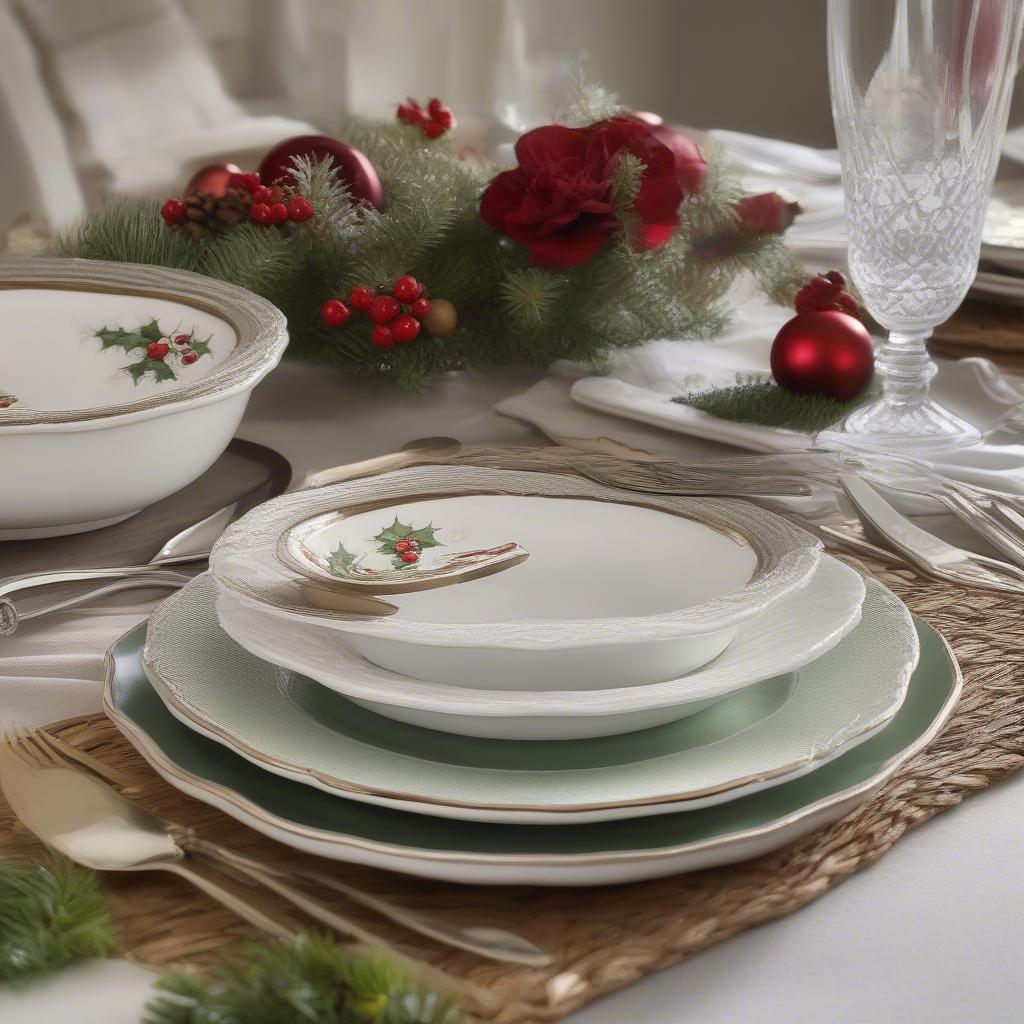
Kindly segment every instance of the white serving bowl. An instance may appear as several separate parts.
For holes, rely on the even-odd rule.
[[[253,388],[279,361],[288,341],[284,317],[272,304],[245,290],[201,275],[157,267],[68,259],[0,259],[0,481],[0,540],[55,536],[85,531],[116,523],[189,484],[215,461],[233,437]],[[149,342],[169,346],[162,358],[149,358]]]
[[[279,618],[324,624],[339,632],[338,640],[380,666],[405,675],[445,684],[500,690],[523,690],[525,678],[535,690],[588,690],[658,682],[679,677],[713,659],[727,647],[740,625],[807,583],[819,562],[820,545],[814,538],[771,513],[747,503],[722,499],[640,495],[569,476],[454,466],[430,466],[400,471],[274,499],[232,525],[217,545],[210,564],[220,584]],[[324,513],[343,513],[312,536],[303,529],[303,542],[328,556],[342,543],[352,556],[394,521],[420,530],[432,525],[440,544],[457,551],[516,542],[529,552],[528,560],[494,576],[439,589],[388,597],[399,611],[390,617],[361,617],[309,607],[300,593],[303,580],[278,557],[283,535]]]

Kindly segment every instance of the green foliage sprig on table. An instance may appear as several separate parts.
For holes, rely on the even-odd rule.
[[[307,933],[297,945],[280,943],[243,946],[245,958],[219,967],[210,982],[188,975],[169,975],[157,981],[157,994],[147,1007],[143,1024],[394,1024],[456,1024],[462,1018],[455,1004],[435,994],[424,992],[410,982],[401,970],[382,957],[353,957],[327,937]]]
[[[34,863],[0,856],[0,984],[20,986],[78,959],[106,957],[113,947],[115,939],[114,927],[105,907],[105,899],[92,872],[81,869],[60,857]]]
[[[406,386],[420,387],[431,375],[444,370],[509,364],[542,369],[558,359],[583,361],[599,368],[608,352],[654,338],[709,338],[722,331],[729,317],[724,294],[737,275],[750,274],[772,297],[788,302],[803,277],[777,236],[743,233],[735,207],[743,191],[710,151],[705,183],[698,193],[685,196],[679,209],[679,225],[663,246],[638,252],[628,243],[642,164],[628,152],[620,155],[610,196],[620,226],[599,253],[582,266],[559,271],[531,265],[528,250],[486,224],[478,212],[482,192],[501,167],[460,156],[448,137],[427,141],[418,128],[406,124],[348,120],[337,134],[368,156],[383,183],[385,198],[383,213],[355,203],[331,173],[330,164],[295,159],[297,191],[309,199],[316,214],[308,222],[281,231],[244,223],[196,241],[163,225],[156,201],[124,200],[111,203],[58,242],[60,254],[96,259],[147,263],[195,271],[247,287],[276,303],[288,316],[292,354],[321,360],[350,375],[387,376]],[[458,328],[444,340],[427,337],[383,351],[371,345],[366,318],[358,316],[341,329],[326,328],[317,314],[324,299],[347,295],[355,284],[387,285],[406,273],[425,283],[432,297],[448,299],[458,311]],[[583,126],[622,111],[614,97],[602,90],[581,87],[567,123]]]
[[[672,402],[689,406],[724,420],[814,433],[832,426],[856,408],[875,396],[877,389],[868,389],[867,393],[847,402],[841,402],[825,396],[796,394],[783,389],[773,381],[754,380],[740,382],[735,385],[674,397]]]

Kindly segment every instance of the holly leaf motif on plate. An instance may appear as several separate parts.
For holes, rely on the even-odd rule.
[[[164,360],[154,360],[147,357],[133,364],[123,367],[129,374],[137,385],[147,373],[152,373],[156,382],[160,382],[177,379],[173,370]]]
[[[117,346],[127,352],[140,348],[145,348],[150,342],[139,332],[127,331],[121,328],[109,328],[105,327],[95,332],[95,336],[99,339],[104,350]]]
[[[414,541],[418,545],[417,552],[436,546],[443,546],[443,542],[436,539],[436,528],[431,524],[418,529],[408,524],[401,523],[396,516],[393,523],[380,531],[375,537],[381,553],[391,556],[396,568],[411,568],[415,563],[406,563],[401,556],[401,552],[395,552],[395,544],[401,541]]]
[[[211,354],[212,349],[210,343],[212,335],[204,340],[193,337],[189,343],[189,347],[200,357]]]
[[[147,343],[159,341],[164,336],[156,319],[152,319],[150,322],[140,327],[138,333],[145,339]]]
[[[333,575],[341,577],[350,577],[353,569],[359,561],[361,556],[352,555],[340,542],[337,549],[328,556],[327,561],[328,569]]]

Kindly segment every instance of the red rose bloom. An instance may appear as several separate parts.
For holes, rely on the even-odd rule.
[[[633,210],[642,224],[636,246],[647,249],[664,243],[678,223],[678,209],[682,196],[672,152],[655,138],[643,123],[623,117],[607,119],[582,130],[555,125],[542,127],[524,134],[516,143],[517,168],[499,173],[483,193],[480,213],[485,222],[517,241],[529,246],[533,263],[554,268],[569,268],[587,263],[605,244],[610,234],[620,226],[611,204],[611,185],[620,154],[625,150],[637,156],[645,165]]]
[[[784,233],[794,220],[802,211],[798,203],[787,201],[777,193],[772,192],[745,196],[735,206],[741,229],[748,234],[759,236]]]

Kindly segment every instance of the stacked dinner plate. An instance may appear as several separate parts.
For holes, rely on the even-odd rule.
[[[457,882],[564,884],[618,883],[731,862],[774,849],[846,813],[872,795],[939,730],[957,697],[960,675],[946,644],[887,590],[826,555],[813,537],[775,514],[739,500],[636,494],[567,475],[432,465],[285,495],[254,510],[229,529],[212,555],[211,569],[163,604],[148,626],[125,638],[112,654],[106,696],[109,715],[167,780],[278,840],[313,853]]]

